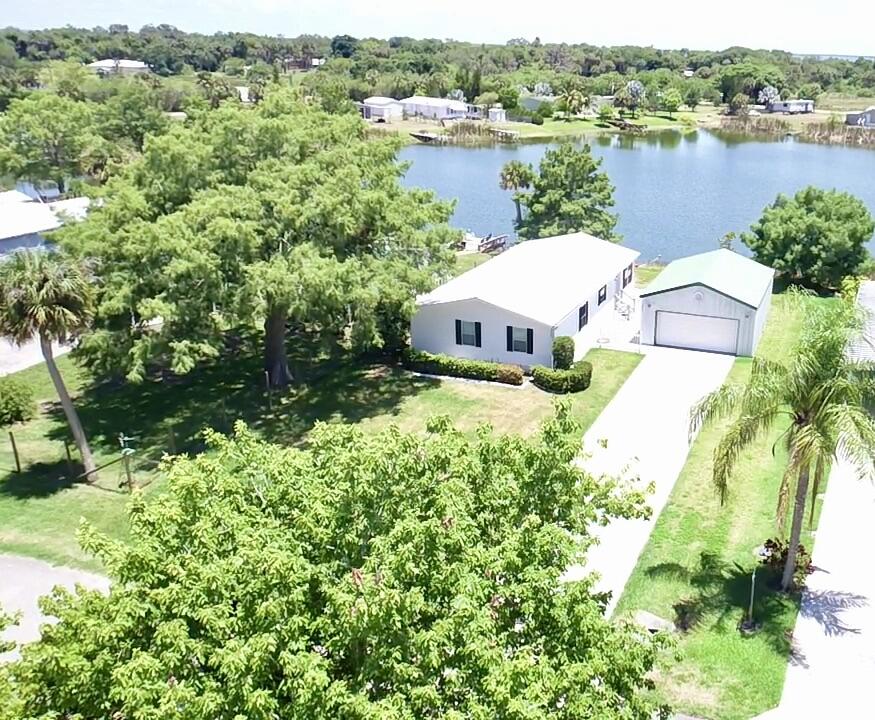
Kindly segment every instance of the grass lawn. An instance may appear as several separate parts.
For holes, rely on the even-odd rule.
[[[303,348],[291,361],[299,384],[284,394],[275,394],[270,407],[263,391],[260,362],[257,356],[219,363],[182,378],[148,381],[139,386],[106,384],[92,387],[86,372],[78,368],[67,355],[58,362],[72,392],[99,464],[119,457],[118,433],[126,434],[135,450],[134,477],[149,493],[159,491],[162,481],[155,468],[163,453],[202,450],[201,431],[206,425],[227,431],[239,416],[268,440],[296,446],[305,445],[309,431],[317,421],[357,423],[366,430],[379,430],[393,422],[408,431],[422,431],[429,416],[448,413],[463,431],[489,421],[498,432],[532,434],[551,413],[554,397],[529,385],[517,388],[418,377],[390,365],[329,359],[313,361]],[[127,492],[119,487],[126,475],[118,462],[102,471],[98,484],[88,485],[64,479],[68,473],[63,441],[68,431],[43,364],[20,373],[34,388],[42,405],[38,418],[13,428],[24,468],[21,474],[13,472],[14,461],[8,439],[0,444],[0,552],[18,553],[61,563],[93,568],[97,565],[79,549],[73,535],[82,516],[113,537],[125,537]],[[641,360],[638,355],[598,349],[586,356],[594,364],[593,384],[587,391],[571,396],[573,414],[586,430]]]
[[[492,255],[485,253],[473,252],[471,253],[458,253],[456,256],[456,263],[454,269],[454,274],[459,275],[480,265],[493,257]]]
[[[639,288],[644,288],[651,282],[665,269],[665,265],[659,264],[643,264],[635,266],[635,285]]]
[[[679,603],[700,617],[693,629],[678,636],[680,659],[667,655],[657,675],[657,693],[677,710],[716,720],[748,719],[778,704],[788,661],[789,640],[798,610],[797,600],[773,592],[766,572],[759,572],[755,615],[763,624],[763,630],[751,637],[742,637],[737,629],[748,604],[754,548],[776,533],[774,515],[778,487],[787,457],[779,448],[774,456],[771,451],[780,434],[780,428],[740,457],[726,502],[722,507],[711,481],[713,451],[729,423],[725,422],[706,427],[696,439],[686,464],[627,585],[617,608],[617,616],[630,615],[640,608],[674,620]],[[777,295],[757,355],[776,360],[784,358],[797,339],[804,310],[792,306],[786,296]],[[737,359],[728,380],[743,384],[750,371],[750,359]],[[826,302],[813,297],[805,302]],[[810,545],[810,535],[802,540]]]

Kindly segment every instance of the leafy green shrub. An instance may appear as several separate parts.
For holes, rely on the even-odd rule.
[[[554,339],[552,348],[552,352],[554,369],[566,370],[570,368],[573,362],[574,350],[574,342],[571,337],[565,336],[561,336]]]
[[[28,420],[34,416],[36,411],[36,406],[32,390],[27,384],[12,376],[0,377],[0,425],[8,425],[16,422]]]
[[[767,539],[763,545],[768,554],[761,562],[779,577],[782,575],[786,564],[789,550],[789,543],[778,539]],[[796,589],[800,590],[804,588],[807,576],[815,570],[811,560],[811,555],[800,542],[797,551],[796,566],[793,578],[793,584]]]
[[[579,392],[587,389],[591,383],[592,369],[591,363],[582,360],[572,364],[568,370],[552,369],[541,366],[535,366],[532,370],[532,381],[538,387],[548,392],[559,393]]]
[[[491,381],[520,386],[523,382],[523,371],[519,366],[492,362],[466,359],[440,354],[435,354],[410,349],[406,352],[403,359],[407,368],[421,373]]]
[[[544,124],[544,120],[543,116],[539,114],[534,114],[531,119],[531,123],[537,126],[540,126]]]

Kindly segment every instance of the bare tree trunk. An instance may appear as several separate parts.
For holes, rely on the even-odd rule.
[[[797,485],[787,559],[783,573],[781,584],[781,589],[787,593],[791,588],[796,567],[797,553],[804,521],[810,474],[810,469],[808,465],[804,465],[800,470]]]
[[[284,387],[290,384],[293,378],[288,366],[286,346],[286,312],[273,309],[265,321],[264,369],[268,372],[270,387]]]
[[[514,200],[516,209],[516,226],[518,230],[521,226],[522,222],[522,218],[521,203],[519,198],[515,196]]]
[[[97,479],[95,471],[96,466],[80,420],[53,356],[51,340],[44,336],[40,336],[40,347],[50,375],[59,398],[76,445],[79,451],[85,472],[88,473],[87,478],[90,483]]]

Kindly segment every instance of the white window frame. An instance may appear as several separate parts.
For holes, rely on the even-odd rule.
[[[461,344],[469,346],[476,347],[476,324],[474,321],[460,320],[461,326],[461,330],[460,334]],[[466,331],[470,327],[470,334]]]
[[[528,351],[528,328],[512,326],[512,352],[527,353]]]

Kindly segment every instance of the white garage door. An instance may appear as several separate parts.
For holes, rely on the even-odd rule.
[[[725,353],[736,354],[739,324],[736,319],[657,311],[656,316],[656,333],[655,344],[666,346]]]

